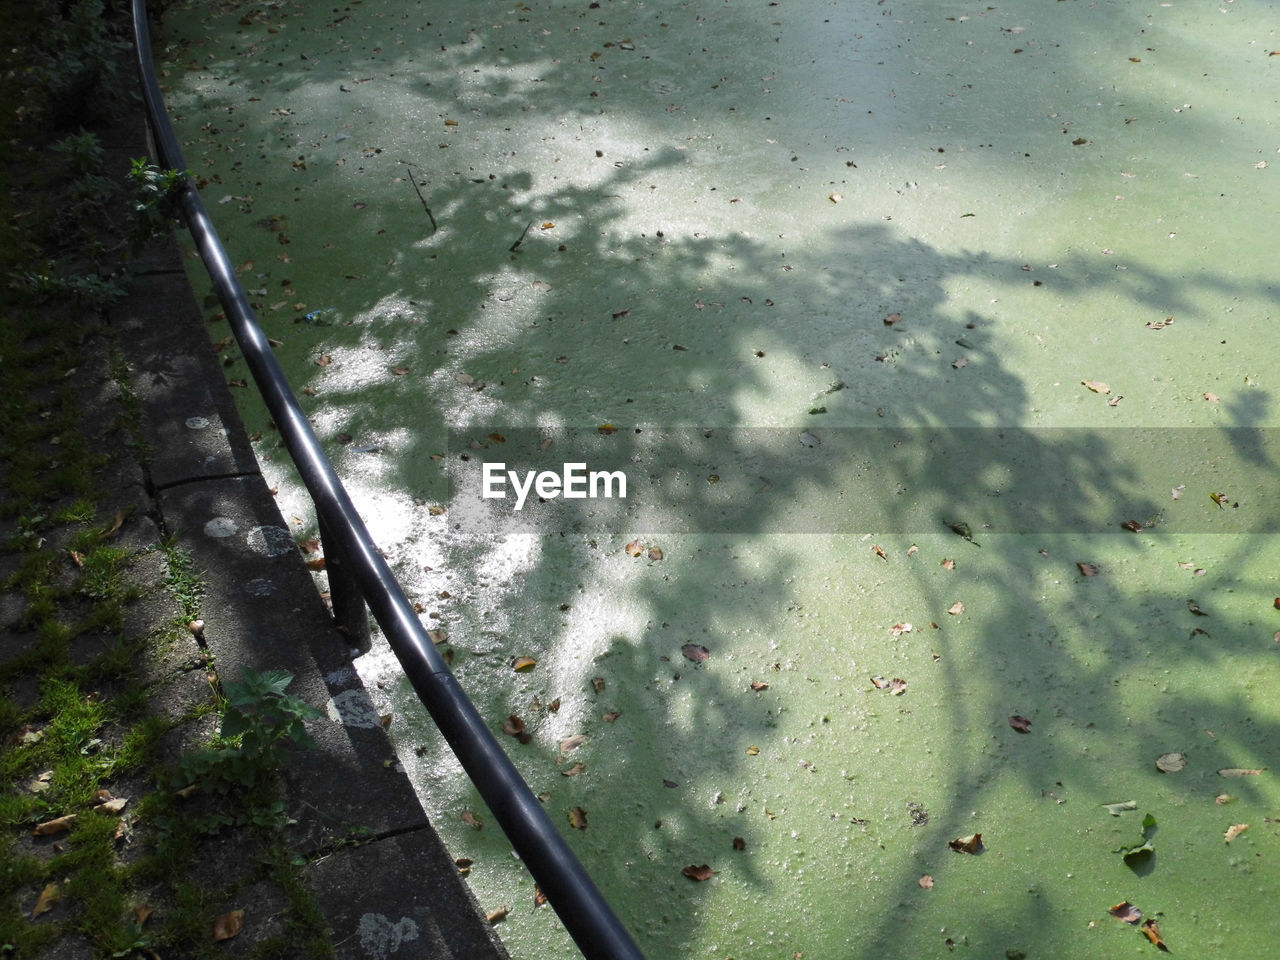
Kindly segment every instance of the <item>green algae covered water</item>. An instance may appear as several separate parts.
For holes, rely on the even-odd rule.
[[[1280,214],[1279,25],[1262,2],[734,2],[173,4],[160,37],[170,104],[203,192],[286,368],[372,529],[469,692],[650,958],[1116,957],[1155,953],[1267,956],[1279,928],[1270,908],[1280,839],[1280,644],[1274,252],[1269,238]],[[381,647],[359,661],[436,827],[460,859],[514,957],[561,958],[572,946]],[[243,410],[300,542],[314,535],[310,511],[250,390]],[[1144,914],[1132,925],[1110,911],[1126,901]]]

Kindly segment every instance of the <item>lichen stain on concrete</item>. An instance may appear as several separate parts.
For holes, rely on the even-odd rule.
[[[411,919],[405,916],[393,924],[384,914],[366,913],[360,919],[358,927],[361,948],[367,956],[382,960],[398,952],[403,943],[418,939],[418,925]]]
[[[349,727],[375,728],[381,723],[377,710],[363,688],[344,691],[331,698],[326,705],[326,711],[331,720]]]

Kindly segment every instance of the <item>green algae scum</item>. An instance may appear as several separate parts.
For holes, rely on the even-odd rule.
[[[1269,904],[1279,840],[1280,568],[1273,231],[1280,214],[1280,24],[1257,2],[916,3],[864,0],[352,3],[172,4],[157,42],[184,150],[279,356],[369,524],[468,691],[650,958],[1118,957],[1145,954],[1268,956],[1279,928]],[[384,651],[358,660],[432,818],[515,957],[560,958],[574,949]],[[250,389],[243,410],[300,543],[311,548],[311,512]],[[575,497],[573,465],[626,478],[625,496]],[[530,485],[518,510],[487,480]],[[227,377],[245,376],[227,345]]]

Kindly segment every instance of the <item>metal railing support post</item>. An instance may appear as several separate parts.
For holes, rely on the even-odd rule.
[[[323,515],[316,513],[325,563],[324,568],[328,581],[332,615],[337,629],[343,633],[352,648],[362,654],[368,652],[371,647],[371,638],[367,608],[363,595],[337,540],[329,530]]]

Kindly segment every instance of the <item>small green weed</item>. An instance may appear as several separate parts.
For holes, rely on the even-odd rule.
[[[245,668],[243,681],[225,683],[227,704],[221,728],[222,744],[187,754],[180,761],[175,786],[179,788],[194,785],[223,798],[235,797],[238,801],[206,816],[199,826],[205,832],[216,832],[225,826],[252,824],[263,827],[278,826],[284,818],[284,806],[274,796],[275,777],[284,761],[287,746],[315,746],[304,725],[306,720],[320,717],[320,712],[298,697],[284,693],[294,676],[286,671],[272,670],[261,673]]]
[[[82,128],[78,134],[68,135],[54,144],[52,149],[66,158],[70,175],[78,177],[95,174],[101,170],[104,158],[104,152],[97,135]]]
[[[163,169],[149,162],[144,157],[133,160],[129,176],[134,188],[133,207],[134,218],[133,231],[133,243],[135,251],[153,238],[169,232],[180,213],[180,194],[190,172],[173,169]]]

